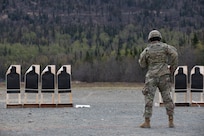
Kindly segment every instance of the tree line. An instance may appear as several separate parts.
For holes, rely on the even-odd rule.
[[[92,27],[88,30],[87,27],[77,28],[71,34],[55,32],[55,41],[48,44],[38,44],[39,39],[34,37],[37,35],[34,31],[30,31],[27,33],[23,33],[22,39],[26,42],[14,43],[7,43],[9,42],[0,43],[0,48],[1,68],[0,72],[1,78],[4,78],[6,69],[12,64],[18,64],[22,65],[22,75],[31,64],[40,64],[42,69],[49,64],[55,64],[58,68],[65,64],[72,64],[72,75],[73,80],[92,82],[102,81],[107,82],[114,82],[118,81],[125,82],[140,82],[144,80],[144,70],[139,67],[138,61],[139,55],[148,43],[147,42],[147,34],[143,34],[137,31],[137,26],[130,24],[124,27],[119,31],[115,32],[114,28],[98,27]],[[204,31],[189,34],[177,31],[173,31],[168,29],[159,29],[163,35],[163,41],[176,47],[179,53],[179,65],[187,65],[191,67],[196,64],[204,65],[203,56],[204,48],[203,43],[204,43],[203,39]]]

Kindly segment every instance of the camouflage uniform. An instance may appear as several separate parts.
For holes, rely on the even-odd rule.
[[[139,63],[142,68],[147,68],[148,70],[146,74],[145,81],[145,86],[142,92],[143,92],[145,99],[145,106],[144,117],[149,119],[152,115],[152,110],[153,102],[156,90],[158,88],[161,93],[165,107],[166,107],[167,115],[172,116],[173,116],[174,112],[174,105],[172,99],[170,95],[171,87],[170,75],[172,74],[173,76],[173,73],[177,66],[178,60],[178,56],[176,48],[172,46],[166,44],[159,41],[153,41],[155,42],[150,42],[149,44],[140,55]],[[170,65],[170,67],[167,66]]]

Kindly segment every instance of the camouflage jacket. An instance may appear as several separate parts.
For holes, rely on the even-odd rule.
[[[178,62],[178,56],[177,49],[170,45],[165,44],[167,43],[157,42],[152,42],[146,47],[140,55],[139,62],[140,66],[143,68],[147,68],[148,70],[146,77],[155,77],[161,76],[167,74],[173,74],[177,66]],[[167,66],[170,65],[170,67]]]

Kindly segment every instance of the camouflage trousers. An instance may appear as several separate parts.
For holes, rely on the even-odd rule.
[[[166,107],[167,115],[173,115],[174,113],[174,104],[171,97],[170,93],[171,91],[171,87],[170,76],[168,75],[164,75],[160,77],[146,77],[145,82],[145,86],[142,92],[143,92],[145,99],[145,109],[144,114],[143,116],[147,118],[148,117],[150,118],[152,115],[152,110],[154,98],[157,88],[158,88],[161,94],[165,107]]]

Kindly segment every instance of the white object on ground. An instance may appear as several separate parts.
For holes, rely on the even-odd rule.
[[[77,105],[74,107],[79,108],[90,108],[90,105]]]

